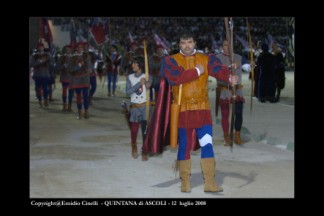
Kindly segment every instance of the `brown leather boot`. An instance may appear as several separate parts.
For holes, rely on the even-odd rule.
[[[78,110],[78,114],[77,119],[80,119],[78,120],[82,119],[82,110]]]
[[[222,192],[224,188],[217,186],[215,178],[215,172],[216,162],[214,158],[205,158],[201,159],[201,167],[203,172],[204,182],[204,191],[207,192],[215,192],[213,193]]]
[[[139,158],[138,157],[137,147],[137,143],[133,143],[131,144],[132,150],[132,157],[135,159]]]
[[[228,133],[224,133],[223,137],[224,135],[224,146],[229,146],[230,142],[230,137]]]
[[[44,102],[44,106],[47,107],[48,107],[49,103],[48,99],[45,99]]]
[[[67,111],[72,112],[72,107],[71,109],[72,104],[70,103],[69,103],[67,109]]]
[[[148,159],[147,153],[142,152],[142,161],[147,161]]]
[[[240,131],[235,131],[235,135],[234,140],[235,144],[241,145],[242,143],[242,141],[240,137]]]
[[[191,190],[190,180],[191,168],[191,160],[189,159],[187,160],[178,160],[179,164],[179,171],[181,182],[181,192],[190,192]]]
[[[39,107],[41,107],[42,109],[43,105],[43,104],[42,100],[39,100]]]
[[[89,119],[90,118],[88,110],[85,110],[84,114],[84,118],[87,119]]]

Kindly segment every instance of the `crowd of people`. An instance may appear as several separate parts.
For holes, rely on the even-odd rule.
[[[165,40],[170,49],[177,49],[178,34],[185,29],[190,29],[196,36],[197,48],[201,50],[208,50],[211,52],[220,51],[222,44],[222,35],[225,31],[224,26],[224,19],[221,17],[109,17],[109,34],[113,44],[118,44],[122,54],[128,49],[130,37],[137,42],[142,38],[147,37],[153,41],[153,34],[156,34]],[[233,17],[235,37],[234,38],[234,49],[238,54],[247,56],[246,50],[247,34],[248,30],[247,25],[247,21],[249,22],[252,39],[254,44],[260,40],[269,44],[275,40],[281,47],[284,53],[287,53],[288,41],[288,27],[289,17]],[[91,27],[94,17],[75,17],[74,24],[79,26],[79,29]],[[70,18],[52,18],[54,24],[64,26],[64,31],[69,31],[71,27]],[[89,32],[85,29],[84,33]],[[238,39],[243,39],[243,42]]]

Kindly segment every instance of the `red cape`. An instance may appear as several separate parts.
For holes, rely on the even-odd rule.
[[[161,78],[159,93],[156,101],[153,113],[150,120],[146,137],[143,146],[142,150],[144,153],[155,154],[161,154],[166,146],[170,144],[170,115],[172,96],[171,91],[171,87],[168,82],[165,78]],[[200,148],[199,142],[197,138],[191,145],[191,150],[196,150]],[[192,137],[197,137],[194,129],[193,131]]]
[[[169,145],[170,139],[170,123],[169,125],[170,117],[170,111],[172,95],[171,92],[171,87],[165,78],[161,78],[159,93],[155,103],[153,114],[151,117],[148,128],[145,141],[143,145],[143,152],[148,153],[155,154],[162,153],[165,146]]]

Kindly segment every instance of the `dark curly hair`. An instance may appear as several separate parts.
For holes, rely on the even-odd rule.
[[[134,63],[138,63],[139,66],[142,70],[143,72],[145,70],[145,66],[144,57],[142,56],[134,56],[134,60],[133,61]]]

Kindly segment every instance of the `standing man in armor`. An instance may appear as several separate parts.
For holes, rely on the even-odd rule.
[[[236,66],[235,69],[235,73],[239,78],[240,82],[236,85],[235,114],[235,133],[234,142],[237,144],[242,144],[240,136],[240,131],[242,126],[243,120],[243,105],[244,101],[243,92],[243,85],[241,84],[242,76],[242,72],[241,65],[243,65],[242,60],[242,56],[238,55],[239,54],[234,54],[234,62]],[[217,87],[220,91],[220,96],[219,103],[221,104],[216,104],[216,107],[220,105],[221,109],[222,118],[221,119],[222,126],[225,146],[228,146],[230,142],[229,125],[230,103],[233,103],[232,94],[232,86],[229,85],[228,82],[224,82],[221,80],[217,80]],[[222,52],[216,56],[219,58],[223,65],[229,65],[229,46],[228,42],[225,38],[222,43]]]

